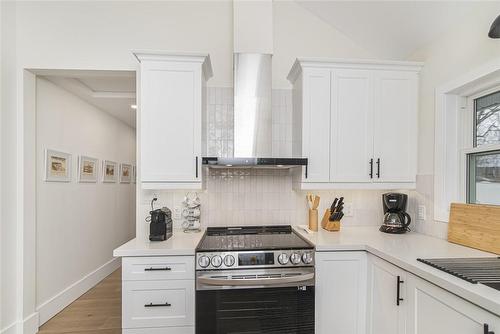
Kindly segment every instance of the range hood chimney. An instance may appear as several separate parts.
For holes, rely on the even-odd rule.
[[[246,167],[287,168],[307,165],[307,159],[295,158],[273,157],[272,152],[272,55],[273,41],[272,4],[272,0],[254,1],[235,0],[233,4],[234,12],[234,49],[233,66],[234,108],[234,157],[203,157],[203,164],[214,167]]]

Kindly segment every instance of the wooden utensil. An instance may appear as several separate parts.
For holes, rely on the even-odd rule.
[[[313,206],[312,209],[317,209],[319,206],[320,200],[320,196],[316,195],[315,194],[313,202]]]
[[[451,206],[448,230],[448,241],[470,247],[498,254],[500,254],[500,206],[485,205],[452,203]]]

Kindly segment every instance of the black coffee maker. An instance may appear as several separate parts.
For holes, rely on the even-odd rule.
[[[153,205],[157,198],[153,198],[151,202],[151,207],[150,216],[145,220],[150,222],[150,232],[149,241],[164,241],[168,239],[172,236],[173,230],[172,232],[173,226],[171,215],[171,210],[166,207],[159,209],[154,209]]]
[[[411,218],[407,212],[406,212],[408,196],[406,194],[396,193],[387,193],[382,195],[383,202],[384,218],[382,226],[380,227],[380,231],[387,233],[401,234],[406,232],[410,230],[409,226],[411,222]]]

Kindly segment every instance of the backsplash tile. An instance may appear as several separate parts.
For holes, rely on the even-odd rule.
[[[201,201],[201,222],[202,226],[268,225],[284,224],[299,225],[307,224],[308,210],[305,191],[292,191],[292,178],[289,170],[261,169],[205,169],[206,190],[199,193]],[[380,225],[383,217],[381,199],[384,191],[376,190],[332,190],[313,192],[321,196],[319,211],[320,219],[335,197],[345,197],[345,203],[352,204],[354,213],[353,217],[344,217],[343,222],[344,226],[371,225]],[[168,206],[173,212],[175,207],[179,207],[186,194],[186,191],[143,191],[142,198],[151,199],[154,195],[158,197],[157,206]],[[146,218],[150,208],[147,199],[142,206],[142,213]],[[180,227],[182,221],[174,218],[174,225]]]

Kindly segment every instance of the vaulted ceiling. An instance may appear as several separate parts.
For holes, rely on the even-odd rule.
[[[485,7],[494,11],[498,6],[498,2],[492,1],[315,1],[297,0],[298,4],[350,38],[360,46],[378,57],[392,59],[405,59],[418,49],[424,46],[457,24],[467,15],[473,15],[474,11]]]

